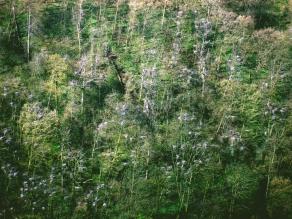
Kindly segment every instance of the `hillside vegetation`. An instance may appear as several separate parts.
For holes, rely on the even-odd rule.
[[[292,1],[286,0],[41,0],[0,0],[0,218],[38,219],[43,218],[161,219],[292,219]]]

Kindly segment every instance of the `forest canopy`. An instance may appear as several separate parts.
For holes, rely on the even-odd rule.
[[[292,0],[41,0],[0,0],[0,218],[78,218],[197,219],[292,219]]]

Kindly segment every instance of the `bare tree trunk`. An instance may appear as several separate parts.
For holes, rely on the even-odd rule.
[[[114,23],[113,32],[112,34],[114,34],[114,33],[116,29],[117,23],[118,11],[119,13],[120,0],[117,0],[116,6],[115,19]]]
[[[161,23],[161,29],[163,29],[165,18],[166,8],[167,4],[167,0],[165,0],[164,3],[163,13]]]
[[[27,34],[27,60],[29,63],[30,57],[30,45],[31,29],[31,8],[29,3],[28,8],[28,19]]]
[[[83,0],[79,0],[78,4],[78,8],[77,23],[76,25],[77,33],[78,44],[79,54],[81,57],[81,25],[83,14],[82,6],[83,4]]]

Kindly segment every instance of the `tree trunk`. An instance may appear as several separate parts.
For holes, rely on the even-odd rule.
[[[28,6],[28,19],[27,34],[27,59],[28,63],[30,59],[30,45],[31,29],[31,8],[29,4]]]

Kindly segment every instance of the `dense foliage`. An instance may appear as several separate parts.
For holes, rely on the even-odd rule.
[[[292,2],[288,0],[86,0],[0,0],[0,218],[110,218],[169,219],[174,218],[253,219],[292,219],[292,214],[292,49]]]

